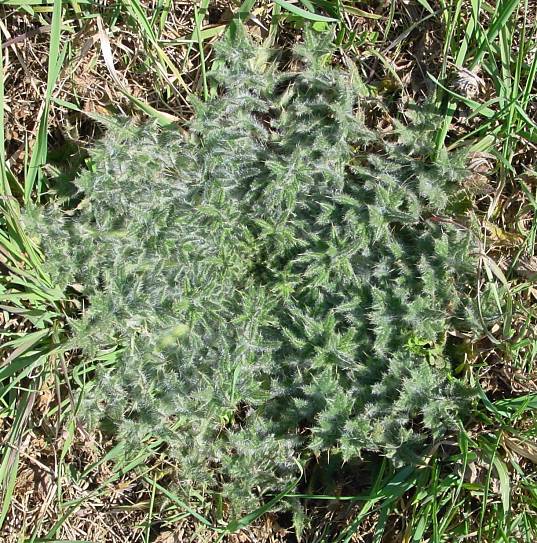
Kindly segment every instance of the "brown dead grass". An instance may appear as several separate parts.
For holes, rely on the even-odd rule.
[[[43,385],[31,412],[30,429],[18,447],[20,463],[10,510],[2,531],[3,541],[10,543],[19,542],[23,536],[45,534],[63,514],[69,512],[71,502],[81,502],[72,515],[63,524],[57,535],[58,538],[71,540],[88,539],[98,542],[140,541],[141,530],[134,529],[144,518],[145,508],[139,506],[148,501],[148,491],[132,473],[106,486],[106,490],[95,497],[91,490],[102,484],[111,474],[110,463],[105,463],[90,471],[89,475],[76,484],[73,478],[62,473],[59,466],[68,466],[74,473],[83,471],[99,459],[98,449],[94,446],[97,441],[102,448],[109,444],[98,434],[93,434],[89,442],[85,433],[75,430],[72,445],[66,444],[67,428],[61,426],[54,418],[49,416],[49,408],[57,404],[56,393],[51,382]],[[64,462],[59,459],[64,446],[67,452]],[[3,427],[5,433],[9,427],[9,419]]]
[[[95,13],[93,18],[79,19],[71,11],[67,11],[64,20],[63,43],[70,47],[53,98],[74,104],[81,112],[53,104],[48,129],[53,137],[52,146],[67,138],[82,145],[95,139],[97,133],[95,125],[85,114],[118,112],[131,115],[139,113],[121,91],[118,81],[135,97],[163,112],[171,115],[181,122],[189,117],[191,110],[187,96],[199,89],[199,54],[196,49],[176,42],[191,38],[193,30],[193,2],[174,2],[174,8],[167,18],[160,37],[163,51],[181,74],[182,84],[176,80],[168,67],[159,60],[154,48],[141,34],[132,19],[124,15],[115,18],[114,5]],[[30,16],[15,8],[0,6],[0,31],[2,35],[5,70],[5,126],[8,163],[14,172],[20,173],[26,144],[34,140],[46,85],[50,25]],[[226,2],[216,2],[208,16],[213,26],[224,26],[229,19],[230,12]],[[113,57],[112,73],[103,56],[99,20],[111,46]],[[151,14],[152,2],[142,2]]]

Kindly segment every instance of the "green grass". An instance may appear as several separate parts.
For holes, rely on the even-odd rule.
[[[210,1],[202,0],[192,12],[190,31],[172,41],[165,37],[166,26],[173,23],[174,5],[170,0],[155,2],[159,9],[149,10],[145,2],[120,0],[104,11],[88,0],[0,0],[0,9],[15,9],[49,25],[47,73],[35,138],[28,138],[24,171],[12,172],[4,148],[0,148],[0,308],[5,322],[17,318],[18,325],[1,327],[0,416],[4,421],[0,465],[0,535],[8,515],[29,440],[34,434],[43,435],[53,450],[58,432],[64,435],[51,466],[56,487],[53,500],[57,518],[21,528],[20,542],[63,540],[65,527],[85,504],[110,495],[117,483],[124,480],[143,489],[143,520],[131,530],[143,542],[154,540],[156,525],[168,530],[188,518],[223,542],[227,534],[249,527],[284,498],[301,504],[294,514],[296,528],[304,527],[304,541],[349,542],[369,528],[376,543],[395,530],[405,542],[533,542],[537,540],[537,442],[535,364],[537,357],[535,283],[517,274],[518,262],[535,254],[537,198],[536,189],[521,176],[532,163],[537,131],[532,105],[536,92],[537,56],[537,22],[530,23],[531,3],[526,0],[503,0],[493,3],[477,0],[421,1],[411,9],[393,0],[386,10],[357,7],[353,3],[322,0],[277,1],[263,9],[253,0],[235,6],[235,19],[209,24]],[[504,322],[473,350],[468,348],[467,361],[459,370],[482,392],[463,429],[435,448],[421,467],[395,469],[389,462],[370,459],[364,465],[373,484],[354,493],[358,482],[346,480],[341,492],[308,492],[298,483],[241,519],[227,519],[223,506],[212,496],[191,496],[188,501],[166,481],[173,470],[155,440],[148,439],[136,456],[127,458],[120,443],[105,450],[89,436],[88,445],[96,459],[80,468],[69,464],[70,454],[76,454],[84,431],[76,421],[78,394],[99,364],[113,364],[117,352],[111,351],[94,360],[80,360],[66,351],[66,314],[74,314],[80,301],[66,298],[43,273],[41,252],[25,234],[19,206],[44,199],[54,182],[46,168],[50,146],[51,119],[61,105],[80,111],[76,97],[67,100],[61,95],[60,82],[76,61],[77,53],[73,38],[80,28],[101,28],[100,53],[108,57],[108,81],[130,104],[132,111],[152,115],[164,123],[181,116],[169,104],[182,104],[187,111],[189,94],[208,97],[212,92],[206,76],[211,63],[210,43],[216,37],[251,16],[266,28],[266,37],[273,44],[285,33],[298,33],[306,19],[320,30],[334,28],[342,59],[358,59],[358,70],[371,97],[381,95],[389,105],[395,100],[392,91],[376,83],[382,77],[406,85],[396,61],[420,29],[430,24],[443,52],[438,66],[427,66],[429,82],[435,89],[434,102],[443,119],[435,143],[453,148],[465,145],[495,158],[488,177],[494,191],[475,205],[482,217],[519,241],[506,246],[484,231],[483,278],[495,281]],[[115,44],[116,35],[126,30],[137,38],[147,56],[135,65],[157,88],[142,99],[134,94],[114,72],[129,56]],[[451,81],[455,70],[479,70],[489,93],[471,99],[455,91]],[[106,464],[108,476],[74,500],[68,489],[91,478]],[[54,398],[38,421],[36,407],[42,387],[53,391]],[[330,522],[322,517],[327,505],[345,513],[346,521]],[[0,139],[4,142],[5,90],[0,80]],[[503,367],[528,382],[516,389],[516,379],[506,383],[498,375]],[[460,125],[458,117],[462,107],[468,108],[467,123]],[[490,374],[499,385],[486,390]],[[508,219],[512,217],[534,219],[525,223]],[[506,268],[495,264],[502,258],[508,259]],[[359,16],[368,24],[356,25]]]

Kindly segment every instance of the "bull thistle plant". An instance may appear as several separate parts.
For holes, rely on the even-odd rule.
[[[117,364],[102,368],[97,384],[85,397],[87,419],[112,422],[119,438],[135,446],[150,435],[162,439],[180,465],[182,482],[193,488],[221,493],[233,503],[245,505],[285,486],[312,455],[338,453],[345,462],[372,450],[400,462],[416,462],[429,444],[455,425],[467,394],[464,386],[452,373],[446,346],[450,331],[466,325],[476,267],[474,240],[469,231],[450,219],[461,196],[463,156],[433,156],[428,119],[415,113],[409,125],[398,124],[387,137],[367,129],[361,117],[358,85],[350,72],[331,66],[323,42],[310,36],[295,51],[300,70],[283,72],[267,51],[242,36],[220,42],[212,78],[222,92],[206,102],[195,101],[195,115],[186,134],[176,128],[109,119],[106,137],[91,152],[92,167],[76,180],[80,200],[73,211],[58,203],[28,213],[28,219],[43,248],[50,273],[61,286],[79,285],[85,298],[83,316],[70,322],[72,345],[90,357],[119,344]]]

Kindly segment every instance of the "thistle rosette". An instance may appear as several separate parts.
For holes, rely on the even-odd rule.
[[[89,418],[111,420],[120,438],[135,445],[148,436],[162,437],[182,466],[182,480],[196,487],[221,492],[241,506],[283,486],[297,474],[297,463],[312,454],[338,450],[346,461],[375,450],[403,462],[418,460],[426,444],[454,426],[466,396],[465,388],[451,373],[446,344],[449,331],[462,326],[475,278],[474,238],[469,230],[437,217],[449,217],[460,199],[464,157],[444,154],[433,160],[427,134],[435,128],[428,117],[415,114],[408,125],[397,123],[389,139],[367,128],[361,119],[359,87],[353,75],[329,65],[326,46],[308,35],[298,71],[281,72],[273,55],[243,36],[219,43],[213,77],[223,92],[217,97],[195,104],[195,116],[186,135],[174,128],[109,119],[107,135],[91,152],[92,167],[77,178],[79,205],[68,214],[52,208],[35,218],[50,272],[61,285],[81,284],[88,304],[81,318],[72,322],[73,343],[89,356],[116,347],[116,363],[100,368],[98,383],[85,399]]]

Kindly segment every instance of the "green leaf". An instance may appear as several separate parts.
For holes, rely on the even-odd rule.
[[[275,3],[282,7],[282,8],[299,17],[307,20],[321,22],[337,22],[337,20],[331,17],[328,17],[311,12],[297,6],[285,0],[274,0]]]

